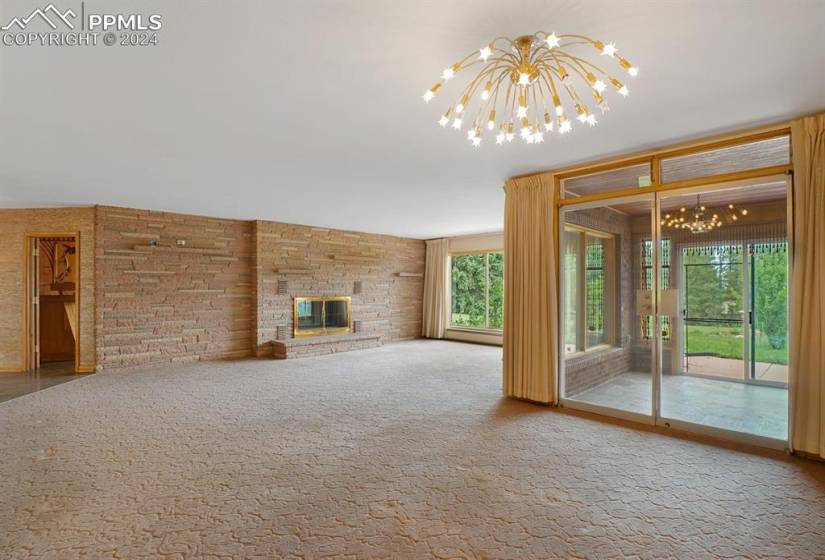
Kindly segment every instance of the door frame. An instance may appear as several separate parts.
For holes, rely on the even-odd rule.
[[[615,203],[648,200],[652,201],[651,226],[653,272],[653,287],[654,335],[652,345],[652,404],[650,414],[643,414],[569,399],[565,397],[565,356],[563,350],[557,353],[557,405],[608,416],[732,441],[745,444],[782,450],[789,449],[792,426],[792,399],[788,398],[788,433],[785,439],[778,439],[699,424],[661,416],[662,346],[661,325],[662,317],[659,313],[661,302],[661,290],[659,284],[661,276],[660,245],[662,230],[660,218],[662,197],[720,191],[762,184],[771,179],[781,177],[786,185],[786,234],[788,245],[788,276],[789,288],[792,281],[793,227],[792,175],[786,173],[782,175],[708,183],[671,189],[611,196],[606,193],[595,200],[589,200],[578,203],[569,200],[563,205],[557,206],[556,243],[556,268],[558,284],[557,313],[557,348],[563,349],[564,301],[563,246],[564,222],[563,217],[566,212],[591,208],[597,208]],[[792,394],[793,375],[792,364],[789,364],[788,396]],[[792,345],[790,327],[788,333],[788,346]]]
[[[39,270],[32,270],[31,250],[36,247],[39,251],[39,238],[58,237],[74,237],[77,266],[77,280],[74,297],[75,307],[75,317],[77,328],[77,338],[74,350],[74,373],[80,373],[80,351],[81,333],[80,292],[82,283],[81,246],[80,231],[39,231],[25,231],[24,236],[23,250],[24,276],[23,304],[23,371],[29,371],[35,368],[35,351],[33,347],[30,332],[33,322],[40,323],[33,318],[35,305],[32,290],[32,282],[39,281]]]

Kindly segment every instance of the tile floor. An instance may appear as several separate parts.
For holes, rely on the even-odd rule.
[[[74,373],[74,362],[52,362],[54,363],[43,364],[41,368],[30,372],[22,372],[0,373],[0,403],[20,396],[87,376]]]
[[[663,376],[662,393],[662,417],[783,440],[787,439],[788,426],[787,421],[788,400],[787,389],[747,384],[735,381],[711,379],[685,375]],[[572,396],[574,400],[650,415],[652,398],[651,375],[642,373],[625,373],[607,382]]]

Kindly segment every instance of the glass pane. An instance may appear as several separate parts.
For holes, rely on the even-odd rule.
[[[788,135],[775,138],[714,150],[666,159],[661,162],[662,179],[665,183],[707,176],[729,173],[770,166],[788,164],[790,159],[790,148]]]
[[[484,328],[485,324],[485,267],[483,254],[472,254],[468,255],[456,255],[451,258],[451,325]]]
[[[788,264],[787,241],[779,243],[756,243],[751,246],[752,257],[751,262],[754,325],[751,334],[751,342],[754,353],[751,376],[755,380],[788,384]]]
[[[298,329],[319,329],[323,327],[323,301],[298,300]]]
[[[578,278],[579,274],[578,257],[581,245],[582,233],[578,230],[564,230],[564,249],[562,265],[564,277],[564,292],[563,296],[564,304],[564,346],[565,354],[571,354],[583,349],[583,341],[581,345],[577,342],[577,319],[579,303],[579,285]]]
[[[650,186],[650,168],[648,163],[643,164],[621,168],[599,173],[579,176],[563,180],[562,185],[566,196],[580,196],[636,187]]]
[[[488,327],[491,329],[503,329],[504,269],[503,252],[488,253],[489,279],[489,296]]]
[[[651,238],[651,201],[645,200],[622,205],[563,211],[562,218],[565,225],[562,255],[560,263],[562,282],[562,333],[565,349],[563,376],[563,397],[568,400],[645,415],[652,414],[652,340],[643,336],[639,326],[644,315],[650,315],[651,290],[642,288],[641,251],[634,249],[641,246],[642,240]]]
[[[673,326],[671,341],[664,345],[661,390],[662,417],[718,428],[780,439],[787,438],[787,389],[780,381],[771,380],[771,375],[781,379],[787,372],[786,360],[787,328],[787,258],[781,249],[786,247],[786,194],[783,182],[686,195],[670,194],[661,196],[662,215],[661,220],[662,235],[670,239],[672,304],[666,311],[662,294],[662,313],[669,316]]]
[[[587,234],[586,239],[586,284],[585,288],[586,298],[586,349],[605,343],[606,294],[605,289],[605,262],[608,240],[603,238]]]
[[[696,247],[683,247],[685,322],[685,371],[690,374],[728,377],[742,379],[744,373],[743,360],[745,348],[744,343],[743,322],[744,314],[742,245],[719,242]]]
[[[349,318],[347,310],[347,302],[342,300],[325,301],[325,327],[330,328],[345,328],[349,326]]]

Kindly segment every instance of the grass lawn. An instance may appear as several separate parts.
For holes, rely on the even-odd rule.
[[[743,352],[744,348],[742,330],[741,328],[721,325],[687,325],[686,330],[688,345],[687,353],[710,353],[722,358],[743,359]],[[787,348],[777,349],[771,348],[767,336],[757,332],[756,343],[756,357],[757,361],[784,365],[788,364]]]

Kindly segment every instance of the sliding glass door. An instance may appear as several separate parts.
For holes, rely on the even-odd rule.
[[[661,253],[661,262],[672,270],[673,292],[669,297],[660,296],[660,313],[672,323],[673,335],[670,341],[663,341],[663,355],[668,355],[661,368],[659,417],[666,423],[681,423],[776,440],[786,440],[788,431],[787,350],[788,267],[787,204],[785,180],[738,188],[701,188],[663,193],[659,197],[659,236],[669,247],[668,255]]]
[[[787,441],[788,325],[788,241],[786,184],[784,178],[745,186],[726,185],[685,189],[564,205],[559,214],[560,332],[562,355],[560,366],[560,400],[566,406],[695,431],[745,435],[760,441]]]
[[[650,248],[653,219],[653,196],[643,195],[625,199],[571,206],[561,212],[559,233],[560,247],[561,304],[560,319],[564,355],[561,370],[562,399],[578,407],[651,422],[653,415],[653,366],[655,351],[652,271],[654,256]],[[640,258],[646,241],[650,268],[645,272],[633,268],[630,263]]]

